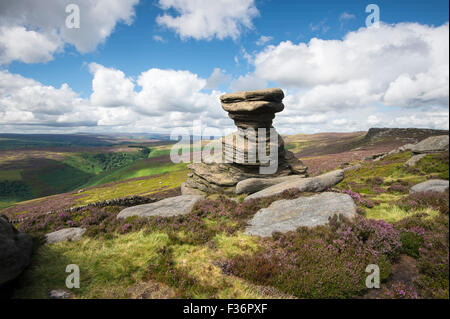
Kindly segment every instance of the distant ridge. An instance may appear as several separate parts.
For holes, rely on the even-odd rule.
[[[370,128],[362,141],[363,143],[367,143],[371,144],[379,141],[388,139],[393,140],[400,140],[411,143],[416,143],[430,136],[446,135],[450,134],[448,130],[423,129],[421,128]]]

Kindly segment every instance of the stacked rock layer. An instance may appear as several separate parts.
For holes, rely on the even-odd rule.
[[[234,121],[239,130],[223,138],[217,142],[222,143],[222,153],[214,161],[198,163],[189,165],[191,172],[186,183],[182,187],[183,193],[188,194],[201,192],[206,193],[234,193],[236,184],[241,181],[250,178],[266,178],[293,175],[307,176],[307,167],[290,152],[285,150],[283,139],[271,125],[276,113],[283,111],[284,107],[282,101],[285,95],[281,89],[274,88],[264,90],[241,92],[222,95],[220,99],[224,110],[228,112],[230,118]],[[276,163],[275,171],[268,174],[261,174],[261,168],[270,166],[269,157],[272,153],[271,161]],[[276,158],[272,154],[277,154]]]

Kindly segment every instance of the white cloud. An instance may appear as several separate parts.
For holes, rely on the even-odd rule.
[[[160,42],[163,43],[167,42],[162,36],[158,35],[154,35],[153,38],[156,42]]]
[[[93,92],[91,96],[91,100],[92,104],[102,106],[108,107],[125,106],[133,104],[133,101],[135,97],[134,84],[130,78],[126,78],[122,71],[111,68],[106,68],[103,66],[92,62],[89,66],[90,71],[94,76],[92,82],[92,88]]]
[[[205,39],[210,40],[214,38],[223,39],[228,38],[237,39],[243,30],[253,28],[252,19],[259,15],[258,11],[253,0],[216,0],[212,1],[206,0],[159,0],[159,6],[166,12],[162,15],[159,15],[156,20],[159,25],[164,26],[176,32],[182,39],[193,38],[197,40]],[[172,10],[177,13],[174,17],[168,10]]]
[[[213,72],[209,78],[208,78],[206,87],[204,88],[210,89],[214,89],[218,87],[218,86],[227,82],[231,80],[231,75],[227,74],[226,71],[219,68],[215,68]]]
[[[256,43],[258,46],[262,46],[269,42],[273,40],[273,37],[271,36],[266,36],[262,35],[256,42]]]
[[[385,106],[416,107],[427,105],[436,105],[448,108],[449,94],[449,59],[449,24],[438,27],[432,27],[411,23],[403,23],[395,25],[383,25],[379,28],[364,28],[346,35],[343,40],[323,40],[314,38],[308,43],[294,44],[290,41],[282,42],[277,46],[271,45],[255,55],[254,62],[255,69],[254,76],[269,81],[276,82],[286,87],[298,89],[296,106],[304,111],[340,109],[352,107],[362,107],[375,102]]]
[[[0,64],[6,64],[16,59],[28,63],[47,62],[53,59],[53,55],[56,51],[61,49],[62,43],[57,37],[52,37],[50,38],[43,34],[33,31],[27,31],[25,27],[17,26],[12,27],[0,26]]]
[[[95,50],[98,45],[104,42],[107,37],[113,32],[117,23],[131,24],[135,14],[134,7],[140,0],[79,0],[75,2],[80,7],[80,29],[68,29],[64,23],[69,13],[65,13],[66,6],[74,1],[68,0],[49,0],[45,1],[25,0],[0,1],[0,64],[5,64],[17,60],[27,63],[46,62],[52,59],[55,52],[64,48],[64,44],[73,44],[79,52],[83,53]]]
[[[244,76],[239,76],[237,79],[233,80],[230,86],[231,91],[245,91],[263,89],[267,87],[267,81],[258,77],[253,74],[248,74]]]

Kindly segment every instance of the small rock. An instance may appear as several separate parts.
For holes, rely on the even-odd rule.
[[[194,205],[199,201],[206,197],[202,195],[182,195],[178,196],[164,199],[153,203],[141,205],[136,206],[127,208],[121,211],[117,216],[117,218],[125,218],[133,216],[145,217],[156,216],[168,217],[180,215],[184,215],[190,213]]]
[[[280,194],[284,191],[290,189],[297,189],[301,192],[320,192],[324,191],[340,182],[344,179],[344,170],[337,170],[316,177],[306,178],[302,178],[297,180],[284,182],[279,184],[277,184],[260,191],[246,197],[245,201],[258,198],[276,195]]]
[[[410,193],[424,192],[429,191],[441,192],[442,194],[448,187],[449,189],[449,181],[447,180],[441,180],[435,179],[433,180],[429,180],[415,185],[410,189]]]
[[[259,210],[253,217],[245,231],[246,234],[264,237],[271,236],[273,232],[278,232],[285,233],[296,229],[301,226],[312,227],[327,224],[330,218],[334,215],[342,215],[348,218],[352,218],[356,216],[356,206],[353,200],[349,195],[329,192],[319,194],[309,197],[301,197],[291,200],[281,200],[273,202],[269,207]]]
[[[61,289],[56,289],[49,291],[49,297],[52,299],[68,299],[72,298],[72,294],[71,293]]]
[[[447,135],[444,135],[440,136],[433,136],[426,139],[414,145],[413,149],[412,147],[412,152],[417,154],[417,153],[421,154],[422,153],[431,153],[444,151],[449,149],[449,136]]]
[[[82,228],[75,227],[71,228],[66,228],[53,232],[49,233],[45,235],[47,244],[51,244],[64,241],[76,241],[80,240],[82,236],[86,231],[86,229]]]
[[[422,158],[426,156],[426,154],[417,154],[419,155],[414,155],[403,165],[406,167],[412,167],[416,166],[416,165]]]

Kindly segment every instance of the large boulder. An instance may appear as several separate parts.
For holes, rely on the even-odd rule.
[[[49,233],[45,235],[46,239],[47,244],[53,244],[58,242],[67,241],[76,241],[80,240],[83,235],[86,231],[87,230],[83,228],[74,227],[70,228],[67,228],[61,229],[57,231]]]
[[[270,178],[251,178],[238,182],[236,186],[236,194],[242,194],[244,193],[251,194],[271,186],[285,182],[294,181],[305,178],[301,175],[289,175],[289,176]]]
[[[434,136],[427,138],[416,144],[412,148],[412,152],[421,154],[422,153],[431,153],[444,151],[449,149],[449,136],[447,135],[442,135],[440,136]]]
[[[429,180],[425,182],[414,185],[410,190],[410,193],[424,192],[428,191],[443,192],[448,188],[449,188],[449,181],[447,180],[441,180],[436,179],[432,180]]]
[[[0,214],[0,287],[13,280],[22,273],[23,270],[27,267],[30,262],[31,258],[33,243],[31,236],[20,232],[10,223],[6,216]]]
[[[330,218],[335,215],[341,215],[347,218],[352,218],[357,215],[356,206],[350,195],[330,192],[326,192],[309,197],[301,197],[291,200],[281,200],[273,202],[269,207],[259,210],[254,216],[245,231],[246,234],[264,237],[271,236],[273,232],[279,232],[283,233],[294,230],[301,226],[312,227],[327,224]]]
[[[199,201],[205,198],[204,196],[200,195],[182,195],[178,196],[164,199],[157,202],[127,208],[121,211],[117,216],[117,218],[125,218],[135,216],[142,217],[159,216],[166,217],[170,217],[180,215],[184,215],[190,213],[194,205]]]
[[[286,190],[291,189],[296,189],[302,192],[320,192],[324,191],[340,182],[344,179],[344,170],[337,170],[316,177],[306,178],[297,179],[292,181],[288,181],[278,184],[272,186],[250,195],[245,198],[246,201],[252,199],[276,195],[280,194]]]

